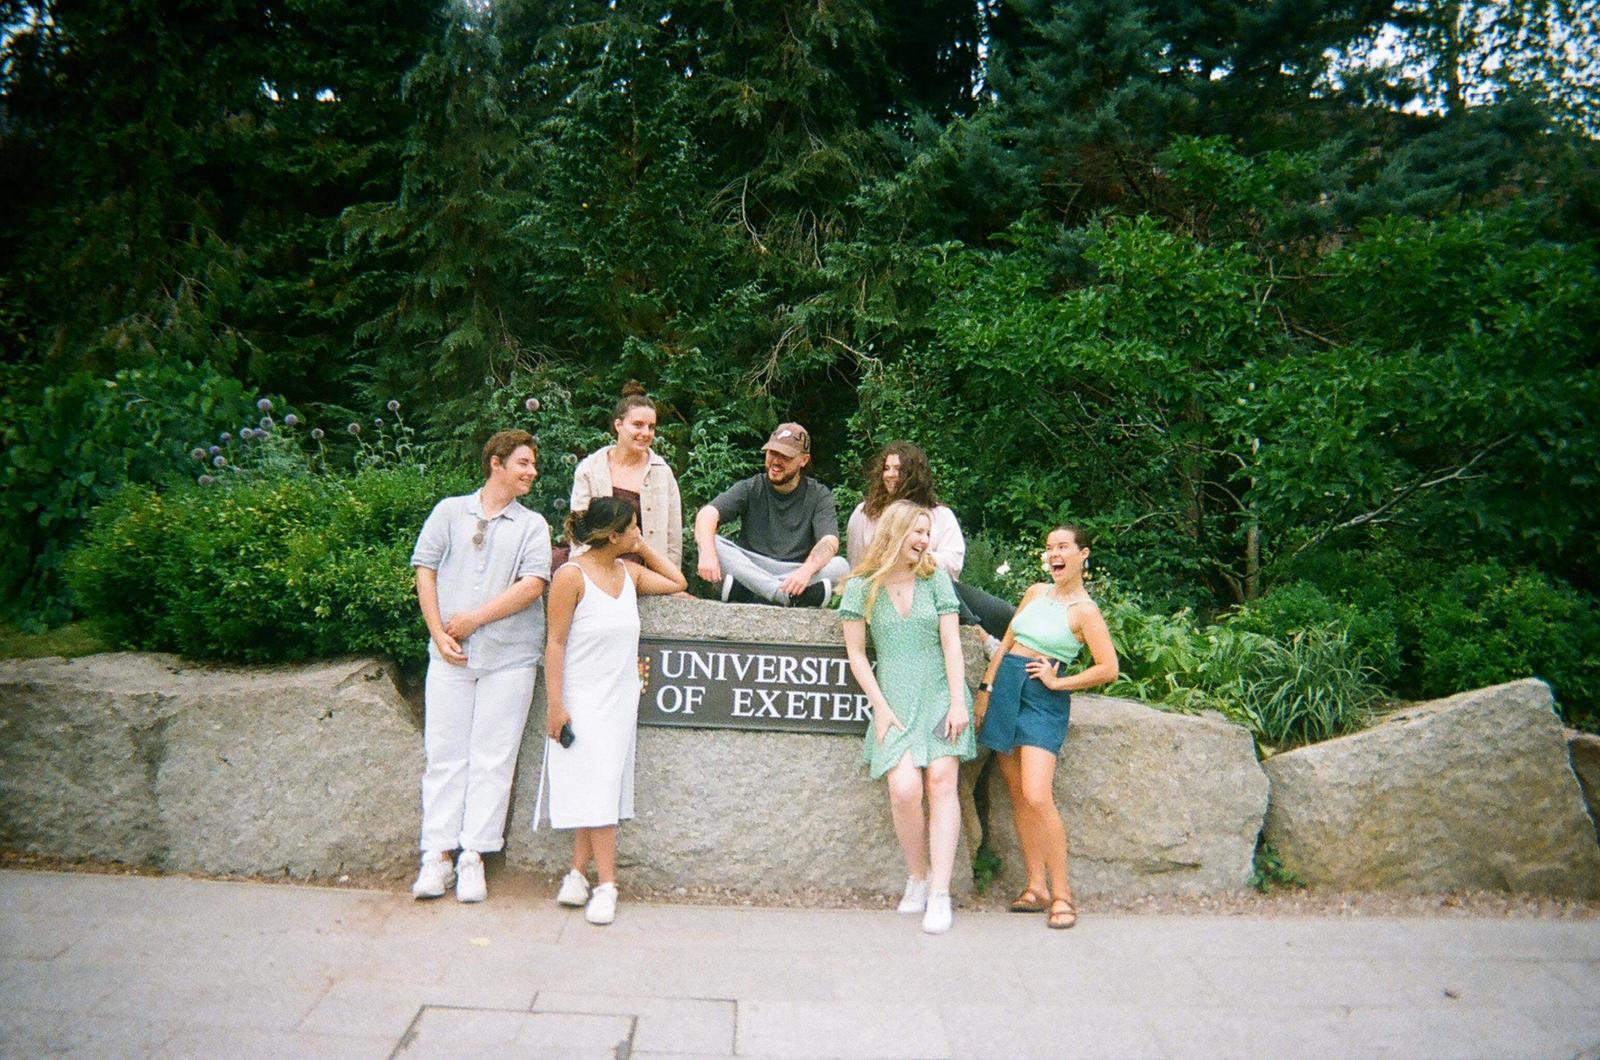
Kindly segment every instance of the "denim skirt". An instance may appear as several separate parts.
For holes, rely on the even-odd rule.
[[[1070,692],[1052,690],[1026,672],[1029,657],[1008,653],[1001,661],[989,699],[989,707],[977,738],[979,744],[997,751],[1008,752],[1020,745],[1036,746],[1059,756],[1067,735],[1071,698]]]

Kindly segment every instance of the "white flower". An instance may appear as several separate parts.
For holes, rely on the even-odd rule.
[[[994,572],[996,576],[1004,576],[1010,573],[1011,567],[1008,561],[1001,564]]]

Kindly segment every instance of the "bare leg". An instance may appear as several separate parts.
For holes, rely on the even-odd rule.
[[[930,884],[931,891],[936,894],[948,893],[950,885],[961,820],[958,789],[958,762],[956,758],[947,756],[936,759],[927,766],[925,779],[928,798],[931,865]]]
[[[574,830],[574,848],[572,868],[581,874],[587,874],[589,864],[593,857],[593,849],[589,829],[579,828]]]
[[[929,874],[927,835],[923,811],[923,787],[921,774],[907,754],[887,775],[887,780],[893,823],[905,857],[909,874],[918,879],[927,879]]]
[[[1015,825],[1026,869],[1028,891],[1041,898],[1049,896],[1046,878],[1042,844],[1038,835],[1034,818],[1023,792],[1020,747],[1009,752],[997,753],[997,758],[1012,802]]]
[[[597,871],[598,883],[616,883],[617,851],[617,840],[618,826],[609,826],[587,829]]]
[[[1034,821],[1035,834],[1040,848],[1038,853],[1053,886],[1051,895],[1070,898],[1071,892],[1068,876],[1068,848],[1064,823],[1055,802],[1053,788],[1057,756],[1041,748],[1024,746],[1019,748],[1020,779],[1023,801]]]

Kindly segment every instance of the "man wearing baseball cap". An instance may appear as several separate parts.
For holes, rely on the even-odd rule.
[[[848,572],[848,563],[839,555],[839,532],[836,505],[831,489],[803,474],[812,459],[809,433],[799,423],[783,423],[771,435],[764,446],[765,472],[735,483],[698,512],[694,524],[699,576],[718,588],[723,601],[772,603],[782,606],[823,606],[831,596],[834,587]],[[736,541],[718,534],[718,527],[737,519],[740,523]]]

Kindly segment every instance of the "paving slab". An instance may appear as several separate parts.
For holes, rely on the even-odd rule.
[[[889,910],[814,910],[622,902],[616,924],[600,929],[553,903],[553,883],[496,878],[491,901],[470,907],[448,899],[417,903],[397,884],[394,891],[0,870],[0,1056],[143,1057],[408,1057],[479,1055],[571,1058],[986,1057],[1600,1057],[1600,919],[1096,915],[1091,905],[1072,932],[1048,932],[1041,918],[961,910],[951,933],[934,937]]]

